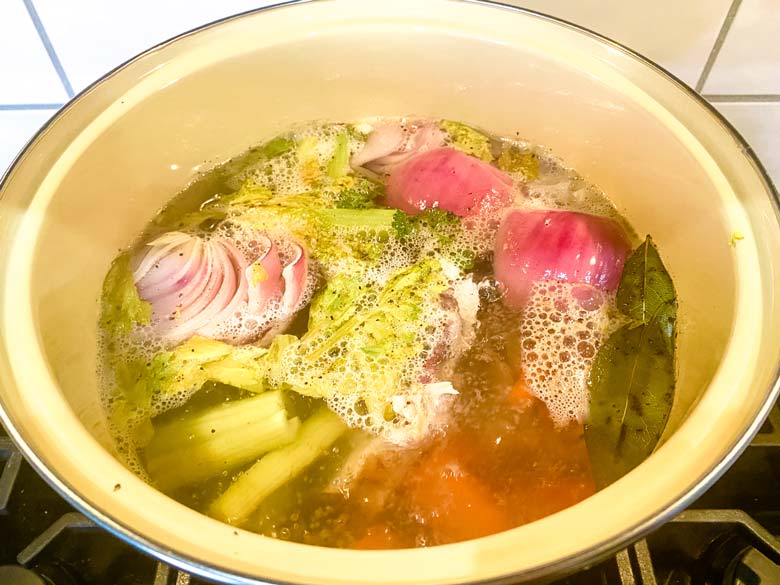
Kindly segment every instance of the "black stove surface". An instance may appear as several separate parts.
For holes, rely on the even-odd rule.
[[[727,473],[690,508],[642,540],[602,563],[559,581],[554,585],[780,585],[780,406],[775,405],[770,417],[746,451]],[[106,532],[76,511],[41,479],[24,460],[0,426],[0,585],[197,585],[211,582],[184,573],[159,562]]]

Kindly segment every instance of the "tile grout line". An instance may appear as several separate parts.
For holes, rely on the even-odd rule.
[[[47,110],[58,110],[65,104],[59,103],[28,103],[20,104],[14,103],[16,104],[0,104],[0,111],[24,111]]]
[[[742,1],[743,0],[733,0],[730,6],[720,30],[695,87],[696,92],[701,92],[708,78],[735,18]]]
[[[69,98],[75,95],[71,84],[57,55],[34,5],[32,0],[22,0],[33,23],[40,39],[61,82]]]

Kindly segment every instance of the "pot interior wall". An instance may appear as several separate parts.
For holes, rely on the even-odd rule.
[[[3,194],[0,224],[9,236],[0,253],[6,284],[3,294],[2,404],[25,441],[72,491],[116,521],[114,529],[149,538],[143,544],[225,570],[288,582],[459,582],[520,571],[527,575],[632,530],[687,491],[726,455],[762,405],[776,365],[777,339],[770,333],[779,320],[771,277],[778,248],[777,225],[764,183],[727,130],[671,81],[621,51],[571,29],[528,15],[473,4],[440,1],[379,3],[346,0],[287,7],[242,18],[184,38],[126,66],[63,112],[23,157]],[[669,442],[629,477],[571,510],[501,536],[455,546],[467,554],[449,555],[448,549],[404,552],[428,564],[392,561],[395,557],[312,549],[241,534],[173,504],[117,466],[76,427],[79,421],[108,452],[113,448],[103,422],[96,375],[97,317],[101,283],[112,258],[135,237],[157,209],[201,172],[293,124],[312,119],[348,120],[366,116],[407,114],[450,118],[547,146],[607,193],[640,234],[652,234],[675,280],[680,301],[679,376]],[[73,450],[104,466],[92,472],[73,457]],[[737,251],[728,242],[737,228],[747,236]],[[611,498],[607,491],[632,487],[632,498]],[[729,368],[718,365],[730,355]]]
[[[678,286],[683,320],[676,422],[704,388],[717,365],[729,334],[734,292],[728,228],[712,181],[676,135],[633,99],[597,77],[531,47],[518,51],[481,39],[438,35],[433,31],[406,30],[387,44],[373,43],[375,30],[347,36],[338,33],[302,38],[271,51],[256,51],[181,77],[140,101],[99,134],[67,171],[49,204],[35,259],[34,298],[49,362],[75,412],[90,429],[100,429],[95,372],[95,326],[101,281],[116,250],[127,245],[160,206],[199,172],[292,124],[313,119],[349,120],[372,115],[420,114],[462,120],[499,133],[518,136],[549,147],[607,192],[641,235],[649,232],[656,239]]]

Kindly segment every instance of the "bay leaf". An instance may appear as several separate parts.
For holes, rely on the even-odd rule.
[[[597,487],[604,487],[627,473],[651,454],[664,430],[672,405],[675,381],[674,354],[668,351],[665,333],[651,321],[637,326],[627,325],[613,333],[597,354],[592,365],[588,382],[591,395],[590,412],[585,431],[585,438]]]
[[[618,288],[616,300],[618,309],[634,321],[644,324],[654,322],[661,330],[668,350],[672,352],[676,333],[677,308],[676,293],[672,279],[665,268],[652,238],[648,235],[643,243],[631,255],[626,261]]]
[[[613,482],[643,461],[655,448],[663,432],[671,410],[675,383],[675,347],[677,304],[675,288],[651,237],[647,236],[645,240],[630,256],[625,263],[616,298],[617,307],[630,320],[629,324],[617,330],[598,351],[589,373],[590,411],[585,428],[585,437],[597,486],[602,487]]]

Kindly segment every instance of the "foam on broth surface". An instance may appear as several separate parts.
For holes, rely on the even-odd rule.
[[[573,285],[552,282],[535,285],[524,313],[503,305],[501,284],[493,281],[490,258],[501,213],[474,219],[445,244],[423,230],[398,243],[381,233],[373,236],[377,254],[363,278],[373,286],[382,287],[398,272],[421,258],[446,256],[442,263],[453,272],[448,293],[457,303],[458,332],[451,332],[452,308],[438,297],[425,300],[420,309],[431,321],[419,343],[425,350],[406,364],[401,377],[408,385],[431,385],[436,399],[426,403],[402,388],[394,389],[390,416],[361,405],[360,393],[350,393],[350,370],[341,370],[346,387],[323,401],[351,427],[299,475],[274,491],[240,525],[273,537],[326,546],[369,548],[392,548],[435,545],[477,537],[529,522],[575,503],[595,492],[582,426],[588,411],[587,369],[606,335],[620,325],[611,294],[583,300]],[[182,219],[250,182],[280,198],[312,192],[311,173],[324,172],[338,147],[338,136],[347,133],[350,156],[362,149],[370,130],[384,122],[375,119],[353,124],[313,123],[297,127],[285,135],[298,146],[257,163],[254,149],[205,175],[174,198],[151,223],[131,249],[135,252],[156,235],[181,227]],[[101,346],[103,402],[125,463],[148,481],[145,450],[156,430],[219,405],[252,396],[249,392],[214,381],[175,393],[153,395],[144,407],[132,403],[115,364],[133,359],[149,363],[156,355],[171,349],[148,325],[121,339],[104,333]],[[535,177],[513,171],[513,208],[571,210],[609,217],[633,233],[602,192],[541,147],[508,138],[490,137],[493,150],[511,146],[531,155],[539,167]],[[244,463],[196,484],[167,490],[175,499],[207,513],[213,503],[251,463]],[[188,228],[202,238],[227,237],[241,245],[253,231],[255,207]],[[352,269],[351,259],[337,259],[327,263],[313,257],[317,276],[308,278],[304,295],[308,300],[333,278]],[[431,421],[413,440],[398,440],[397,418],[411,404]],[[305,421],[323,400],[284,389],[286,413]],[[281,259],[291,258],[286,219],[263,223],[264,232],[279,246]],[[306,378],[320,366],[299,358],[282,361],[293,382]],[[294,317],[283,333],[301,337],[308,329],[308,306]],[[471,264],[463,276],[447,251],[454,241],[458,249],[469,250]],[[223,327],[224,338],[246,330],[246,319],[239,313]],[[356,311],[372,307],[376,299],[369,295],[356,300]],[[361,351],[346,343],[339,352]],[[343,238],[354,237],[354,230],[345,227]],[[436,376],[426,379],[434,359]]]

